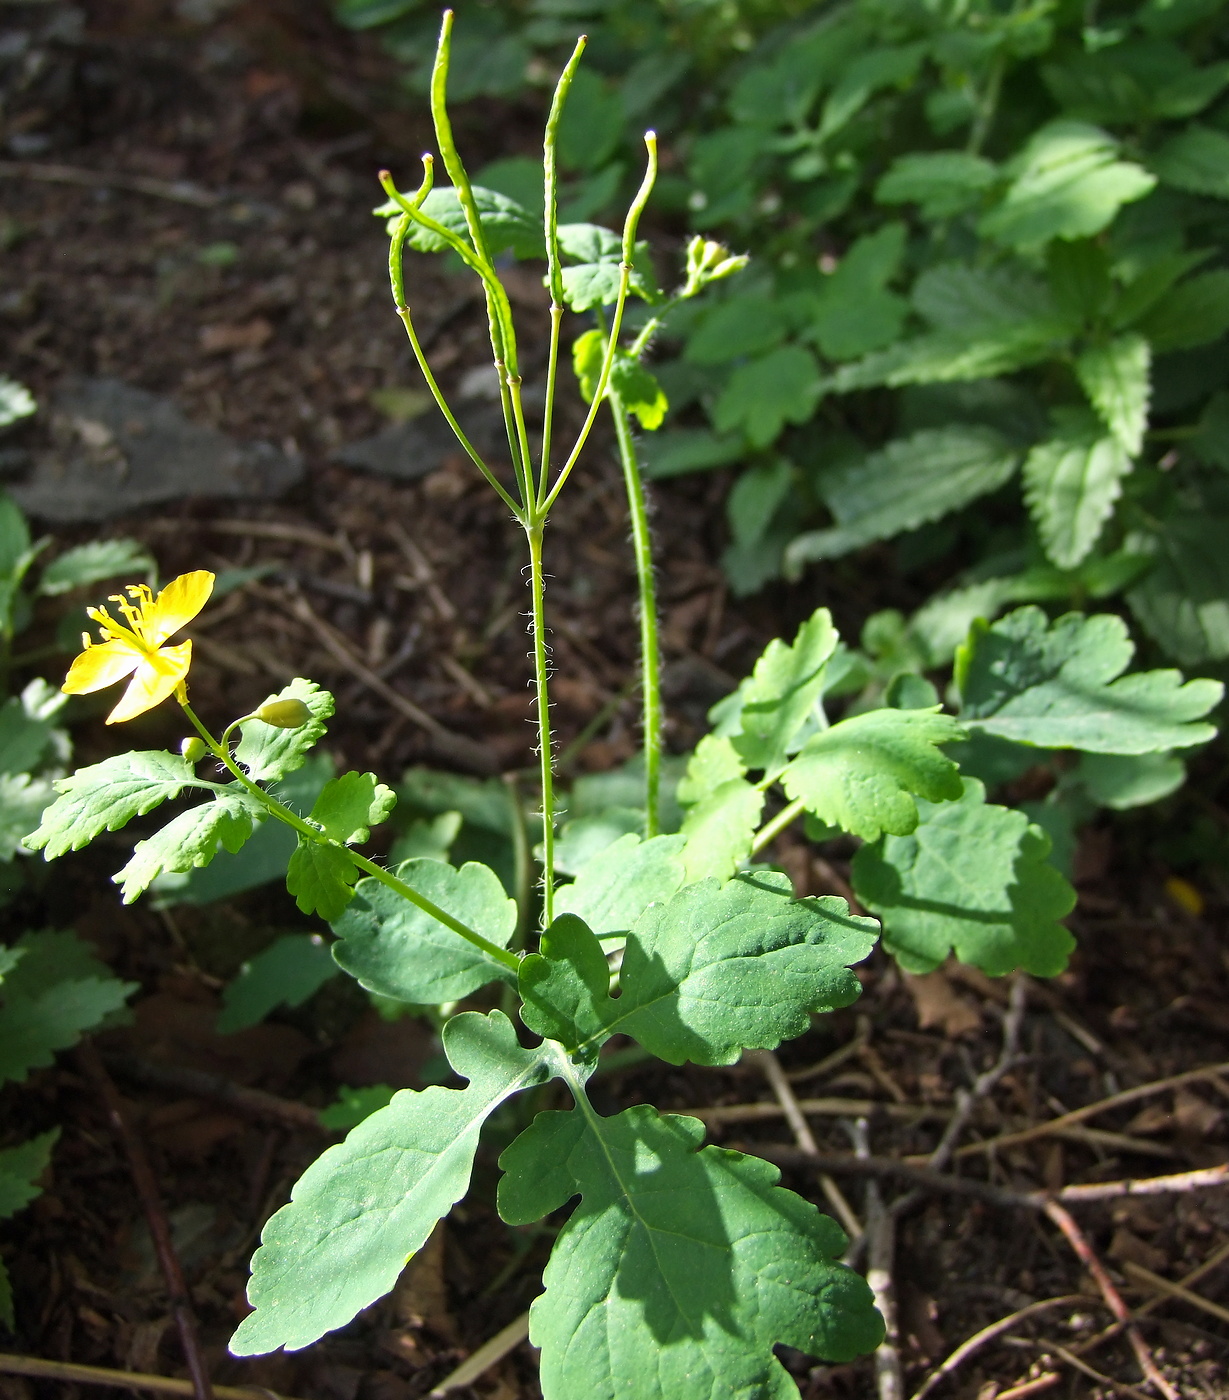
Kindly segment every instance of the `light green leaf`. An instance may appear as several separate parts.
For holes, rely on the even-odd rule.
[[[830,359],[847,360],[879,349],[898,339],[908,311],[908,302],[886,289],[888,282],[896,275],[905,252],[905,227],[899,223],[890,223],[854,241],[836,268],[820,284],[812,333],[822,353]]]
[[[798,1390],[771,1350],[781,1343],[829,1360],[845,1360],[876,1347],[884,1330],[865,1280],[837,1262],[846,1240],[837,1225],[808,1202],[776,1185],[780,1172],[761,1160],[711,1146],[701,1149],[703,1124],[642,1105],[602,1119],[586,1103],[571,1112],[545,1112],[501,1155],[500,1213],[508,1222],[527,1223],[563,1206],[578,1191],[583,1198],[557,1239],[544,1275],[545,1290],[530,1310],[530,1339],[540,1350],[543,1400],[623,1396],[708,1400],[729,1396],[797,1400]]]
[[[958,958],[998,977],[1019,967],[1036,976],[1054,976],[1064,970],[1075,940],[1059,922],[1075,906],[1075,891],[1047,859],[1051,839],[1022,812],[985,802],[985,789],[977,779],[965,779],[961,801],[936,805],[921,803],[921,819],[911,835],[885,837],[881,842],[860,848],[852,864],[852,877],[858,900],[884,920],[883,944],[907,971],[921,973],[933,970],[954,950]]]
[[[356,1126],[377,1111],[388,1106],[397,1091],[389,1085],[380,1084],[360,1087],[339,1086],[337,1101],[318,1112],[321,1126],[334,1131],[347,1131]]]
[[[339,965],[369,990],[402,1002],[433,1005],[461,999],[494,980],[510,980],[515,975],[445,926],[372,877],[358,883],[354,900],[340,917],[335,916],[333,955]],[[516,927],[517,909],[490,867],[473,862],[456,869],[436,859],[420,858],[405,862],[392,873],[444,910],[501,948],[508,947]]]
[[[1097,805],[1116,810],[1126,810],[1158,802],[1181,787],[1187,775],[1184,761],[1174,755],[1165,753],[1134,755],[1108,755],[1083,753],[1072,776]]]
[[[1157,534],[1139,534],[1128,539],[1128,545],[1155,553],[1153,567],[1127,595],[1127,601],[1144,630],[1170,656],[1188,667],[1229,658],[1229,551],[1225,548],[1227,524],[1224,518],[1191,510],[1172,515]]]
[[[1229,199],[1229,134],[1200,124],[1192,123],[1162,146],[1150,160],[1152,168],[1164,183],[1191,193]]]
[[[661,425],[669,408],[668,399],[657,379],[641,362],[621,352],[616,354],[611,370],[610,385],[621,402],[625,411],[635,417],[644,431],[653,431]]]
[[[489,253],[493,257],[510,250],[517,258],[544,258],[545,252],[542,224],[513,199],[477,185],[472,190]],[[449,185],[433,189],[422,204],[422,212],[459,237],[468,247],[470,240],[465,215],[455,189]],[[413,224],[406,240],[408,245],[422,252],[444,252],[450,246],[442,237],[418,224]],[[380,216],[387,216],[391,225],[401,216],[401,207],[390,201],[373,212]]]
[[[318,913],[324,920],[331,922],[339,918],[354,895],[353,886],[360,872],[340,846],[310,840],[300,836],[295,850],[288,863],[286,881],[288,892],[295,897],[298,908],[305,914]]]
[[[331,955],[330,947],[319,934],[285,934],[257,955],[243,963],[237,976],[223,991],[223,1005],[216,1022],[217,1034],[226,1035],[259,1023],[271,1011],[281,1005],[296,1007],[304,1003],[327,981],[337,974],[338,968]]]
[[[565,304],[573,311],[582,312],[600,305],[610,305],[616,302],[621,279],[622,241],[619,235],[603,227],[587,223],[560,225],[558,232],[561,252],[576,263],[561,269]],[[628,287],[629,293],[651,301],[657,298],[658,292],[646,243],[636,245]]]
[[[20,697],[12,696],[0,705],[0,774],[18,775],[27,773],[36,767],[51,739],[53,727],[49,719],[33,715]]]
[[[954,216],[979,203],[984,193],[998,179],[995,164],[982,157],[966,152],[947,150],[898,156],[875,189],[875,200],[883,204],[918,203],[922,217],[930,222]]]
[[[828,610],[820,607],[800,628],[792,644],[774,638],[756,664],[752,676],[740,688],[741,702],[739,730],[731,742],[746,768],[764,770],[767,777],[775,777],[785,764],[793,741],[813,712],[823,690],[826,664],[835,650],[839,638]]]
[[[59,1136],[59,1129],[53,1129],[28,1141],[0,1150],[0,1219],[10,1217],[42,1193],[37,1181],[49,1164],[52,1148]]]
[[[464,1091],[437,1087],[397,1093],[389,1105],[364,1120],[342,1143],[327,1150],[294,1185],[290,1201],[267,1222],[254,1261],[248,1296],[255,1309],[241,1324],[229,1346],[236,1356],[259,1354],[283,1347],[296,1351],[350,1321],[358,1312],[391,1289],[409,1257],[422,1246],[438,1220],[466,1193],[482,1124],[497,1107],[518,1091],[547,1081],[554,1071],[546,1050],[521,1050],[511,1023],[499,1010],[484,1016],[471,1012],[453,1018],[443,1029],[444,1049],[455,1071],[470,1081]]]
[[[217,793],[213,800],[183,812],[150,838],[137,842],[130,860],[112,879],[121,886],[123,903],[130,904],[163,872],[181,873],[208,865],[221,848],[236,853],[253,833],[254,823],[264,819],[264,809],[245,793],[235,791]]]
[[[1171,288],[1136,322],[1136,326],[1149,340],[1155,353],[1193,348],[1218,340],[1229,328],[1229,268],[1219,268],[1203,274],[1187,278]]]
[[[121,538],[94,541],[69,549],[53,560],[42,572],[37,591],[44,596],[57,596],[77,587],[125,574],[148,574],[156,568],[154,558],[135,540]]]
[[[360,844],[369,840],[369,828],[386,820],[396,802],[396,795],[389,787],[378,782],[374,774],[351,771],[326,783],[309,814],[309,820],[320,825],[326,834],[334,840],[346,844]]]
[[[658,836],[644,842],[636,834],[627,834],[614,841],[581,867],[574,882],[559,889],[554,902],[557,915],[569,913],[579,916],[597,936],[605,937],[626,932],[649,905],[667,900],[682,885],[686,871],[680,855],[686,841],[681,835]]]
[[[742,691],[750,683],[748,677],[736,692],[721,703],[723,708],[736,699],[738,702],[737,710],[732,713],[728,726],[722,727],[720,734],[710,734],[703,737],[688,760],[686,769],[676,788],[678,801],[682,808],[692,807],[724,783],[744,776],[746,769],[728,735],[738,733]]]
[[[1096,753],[1139,754],[1192,746],[1210,740],[1216,732],[1211,724],[1195,723],[1219,702],[1224,687],[1218,682],[1201,678],[1184,683],[1175,669],[1123,674],[1135,653],[1124,621],[1115,615],[1069,613],[1050,625],[1040,607],[1022,607],[992,625],[975,621],[967,640],[957,651],[955,681],[962,698],[961,721],[970,728],[1044,748],[1077,748]]]
[[[8,376],[0,375],[0,430],[16,422],[37,412],[37,404],[33,396],[25,386]]]
[[[28,773],[0,774],[0,863],[12,860],[27,838],[39,825],[42,815],[55,796],[50,780],[32,778]]]
[[[82,769],[54,783],[58,798],[44,813],[40,827],[23,843],[31,850],[44,849],[46,860],[53,860],[68,851],[81,849],[102,832],[121,829],[131,818],[148,813],[163,802],[176,797],[186,786],[211,787],[216,786],[197,779],[194,771],[181,756],[162,751],[141,751],[118,755]]]
[[[1005,169],[1013,181],[1000,202],[982,217],[977,228],[982,235],[1021,251],[1033,250],[1055,237],[1071,239],[1096,235],[1112,221],[1121,206],[1144,197],[1156,185],[1156,177],[1137,164],[1117,159],[1118,143],[1102,129],[1085,123],[1059,119],[1041,128]]]
[[[853,716],[812,737],[782,775],[781,783],[791,799],[800,800],[819,820],[868,840],[875,840],[883,830],[898,835],[912,831],[918,822],[917,796],[936,802],[959,798],[961,790],[957,765],[936,746],[963,738],[966,732],[957,721],[932,709],[897,710],[884,708]]]
[[[764,803],[764,794],[740,776],[732,776],[704,787],[716,777],[716,769],[733,755],[738,770],[742,767],[729,740],[705,736],[688,766],[687,776],[679,786],[679,801],[688,808],[680,832],[688,840],[682,854],[689,883],[710,876],[727,880],[750,853],[751,842],[759,823]],[[687,799],[694,795],[696,800],[688,806]]]
[[[1075,372],[1085,392],[1107,427],[1131,457],[1137,456],[1141,450],[1148,419],[1151,356],[1147,340],[1138,334],[1128,333],[1103,344],[1091,346],[1076,357]]]
[[[1014,266],[978,266],[952,260],[926,269],[915,281],[911,297],[914,309],[937,330],[953,332],[967,342],[984,336],[1023,335],[1038,341],[1053,340],[1069,332],[1070,326],[1058,311],[1045,284]]]
[[[267,724],[257,719],[248,720],[242,727],[241,738],[233,756],[253,781],[265,782],[274,781],[302,767],[309,751],[323,735],[327,727],[325,721],[334,714],[334,697],[311,680],[296,678],[278,694],[269,696],[264,704],[294,699],[302,701],[311,712],[312,720],[296,729],[286,729]]]
[[[821,381],[818,366],[812,354],[802,346],[792,344],[777,349],[735,369],[715,405],[713,419],[718,432],[728,432],[740,427],[753,447],[765,447],[777,437],[786,423],[801,423],[810,417],[820,397]]]
[[[957,425],[941,429],[926,429],[890,444],[861,461],[824,472],[819,487],[838,524],[831,528],[798,534],[786,550],[787,575],[796,576],[807,563],[843,555],[874,541],[889,538],[946,515],[1005,484],[1019,465],[1020,455],[1016,448],[994,429],[979,426]]]
[[[1006,374],[1052,358],[1062,347],[1068,333],[1050,318],[1039,317],[1027,322],[1002,322],[986,327],[973,334],[944,330],[906,340],[849,364],[840,366],[823,385],[828,391],[841,394],[882,385],[897,387],[912,384],[976,381]]]
[[[1121,439],[1100,434],[1095,424],[1081,433],[1079,423],[1071,423],[1067,431],[1034,447],[1026,459],[1023,474],[1025,498],[1048,556],[1060,569],[1074,569],[1092,550],[1122,491],[1122,482],[1133,466]]]

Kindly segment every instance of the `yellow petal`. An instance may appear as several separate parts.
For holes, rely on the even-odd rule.
[[[61,689],[66,694],[87,694],[115,684],[136,669],[144,659],[142,653],[125,642],[116,640],[90,646],[75,658]]]
[[[120,701],[108,717],[106,723],[113,724],[130,720],[152,708],[172,694],[188,672],[191,658],[192,642],[187,641],[176,646],[162,649],[154,656],[142,661]]]
[[[145,635],[151,645],[159,645],[197,615],[205,605],[213,589],[215,574],[206,570],[198,570],[178,577],[170,582],[160,593],[145,615]]]

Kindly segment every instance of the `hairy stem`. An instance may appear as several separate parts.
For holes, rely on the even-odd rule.
[[[545,617],[545,584],[542,547],[544,521],[540,519],[526,528],[531,568],[532,620],[534,672],[536,693],[542,801],[543,845],[543,927],[549,927],[553,920],[554,868],[553,744],[549,704],[549,669]]]
[[[614,420],[629,509],[639,597],[639,624],[641,648],[643,749],[645,773],[646,837],[658,835],[663,716],[660,683],[660,650],[651,539],[644,486],[628,414],[617,392],[611,389],[608,394]]]
[[[750,852],[753,856],[766,847],[804,812],[805,806],[801,800],[794,800],[785,807],[764,825],[754,836]]]

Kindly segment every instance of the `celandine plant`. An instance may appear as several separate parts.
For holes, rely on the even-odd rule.
[[[987,803],[977,763],[1080,750],[1081,793],[1156,791],[1173,777],[1171,751],[1206,742],[1220,686],[1163,671],[1123,676],[1132,652],[1118,618],[1069,615],[1052,624],[1034,607],[972,630],[957,663],[958,716],[944,714],[933,686],[913,674],[879,685],[871,662],[847,650],[821,608],[789,644],[774,640],[740,689],[719,707],[671,802],[664,791],[657,639],[648,525],[631,421],[649,430],[662,420],[665,396],[641,360],[663,315],[742,263],[702,238],[692,241],[680,290],[662,295],[635,231],[655,176],[654,136],[647,135],[648,170],[621,232],[556,221],[555,133],[584,42],[563,69],[546,128],[544,229],[511,200],[471,185],[453,142],[444,100],[452,15],[445,15],[432,81],[432,114],[449,188],[433,189],[430,156],[420,188],[408,197],[385,174],[393,298],[425,378],[465,451],[524,529],[529,553],[542,805],[540,900],[523,880],[519,908],[490,867],[417,857],[388,870],[358,850],[396,800],[375,775],[352,772],[329,781],[306,817],[279,800],[274,785],[304,763],[333,709],[332,696],[302,678],[215,737],[187,702],[191,643],[171,640],[208,600],[213,576],[198,570],[156,595],[134,585],[72,667],[65,688],[86,693],[131,677],[111,721],[128,719],[175,694],[195,732],[179,752],[126,753],[67,777],[29,844],[53,859],[193,788],[209,795],[138,845],[116,879],[130,901],[163,872],[186,872],[243,845],[259,822],[278,820],[298,833],[286,880],[301,909],[331,922],[336,963],[369,990],[408,1003],[445,1007],[493,985],[536,1043],[526,1045],[505,1010],[454,1014],[443,1026],[444,1052],[467,1087],[402,1091],[312,1164],[263,1232],[236,1354],[305,1347],[386,1293],[441,1217],[466,1193],[483,1123],[513,1095],[561,1079],[574,1107],[540,1113],[500,1156],[499,1212],[510,1225],[534,1222],[580,1198],[558,1235],[530,1321],[546,1400],[625,1396],[641,1400],[785,1399],[799,1393],[772,1350],[781,1343],[829,1360],[846,1360],[877,1346],[884,1330],[864,1280],[837,1261],[846,1241],[836,1223],[778,1184],[778,1170],[756,1158],[702,1144],[702,1123],[641,1105],[605,1118],[585,1092],[605,1042],[621,1034],[670,1064],[725,1065],[805,1032],[812,1016],[853,1002],[860,988],[851,968],[870,953],[880,926],[834,897],[796,899],[787,876],[754,858],[803,814],[815,840],[843,831],[864,840],[853,870],[860,899],[882,916],[890,948],[907,969],[933,968],[951,952],[994,973],[1061,971],[1072,943],[1059,921],[1075,902],[1044,829],[1024,813]],[[643,805],[633,831],[599,823],[568,842],[570,882],[558,880],[542,553],[546,519],[575,466],[603,401],[611,406],[629,501],[639,585],[644,717]],[[514,477],[507,486],[464,437],[424,358],[403,284],[405,244],[455,253],[483,282]],[[507,250],[545,258],[552,305],[541,451],[531,450],[511,309],[493,260]],[[555,468],[552,429],[564,309],[594,312],[596,324],[573,345],[573,365],[590,408],[577,440]],[[629,295],[646,301],[649,313],[629,343],[620,337]],[[825,706],[852,689],[863,693],[836,723]],[[534,911],[541,923],[533,952],[517,946]],[[225,770],[227,782],[197,776],[207,755]],[[960,740],[966,766],[942,751]]]

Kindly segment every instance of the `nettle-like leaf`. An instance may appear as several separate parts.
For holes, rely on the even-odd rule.
[[[334,915],[333,930],[339,941],[332,946],[337,963],[369,990],[402,1002],[433,1005],[458,1000],[492,981],[512,979],[515,974],[374,878],[365,878],[354,889],[354,899],[340,916]],[[472,862],[458,869],[432,858],[415,858],[395,868],[393,873],[444,910],[501,948],[509,946],[518,921],[515,902],[508,898],[496,874],[487,866]]]
[[[51,1150],[59,1136],[59,1129],[53,1129],[28,1141],[0,1150],[0,1219],[11,1217],[41,1194],[41,1188],[37,1185],[38,1179],[49,1165]]]
[[[153,836],[136,844],[132,858],[112,879],[121,886],[123,903],[132,903],[162,873],[182,873],[208,865],[221,848],[236,854],[252,834],[255,825],[265,817],[265,810],[254,798],[239,790],[224,790],[215,794],[213,800],[180,814]]]
[[[1059,922],[1075,905],[1075,890],[1047,860],[1051,838],[1021,811],[986,803],[984,786],[977,779],[965,779],[962,800],[936,805],[922,802],[920,822],[910,835],[887,837],[858,851],[852,864],[852,878],[859,901],[883,920],[883,944],[908,972],[925,973],[940,965],[953,950],[960,960],[997,977],[1019,968],[1038,976],[1055,976],[1064,970],[1075,940]]]
[[[810,351],[793,343],[776,349],[735,369],[718,399],[713,412],[714,425],[720,433],[741,429],[752,447],[765,447],[775,439],[787,423],[800,424],[812,415],[821,393],[822,383],[818,365]]]
[[[199,779],[183,757],[163,751],[136,751],[111,757],[98,764],[88,766],[54,783],[57,799],[44,813],[41,825],[24,843],[30,850],[43,850],[48,861],[85,846],[102,832],[119,830],[130,820],[179,795],[186,787],[222,788]]]
[[[781,781],[786,793],[823,822],[872,841],[885,831],[900,835],[913,831],[918,821],[917,797],[935,802],[958,799],[961,793],[958,765],[937,747],[966,736],[961,723],[933,708],[907,710],[884,708],[853,716],[813,736],[783,773]]]
[[[1122,483],[1132,466],[1130,455],[1120,438],[1099,432],[1097,423],[1073,416],[1059,424],[1059,434],[1031,449],[1023,469],[1025,498],[1048,557],[1062,570],[1078,566],[1092,550],[1122,491]]]
[[[750,851],[753,835],[757,829],[765,800],[763,791],[745,780],[745,766],[729,738],[707,735],[700,742],[688,763],[687,771],[678,788],[678,799],[685,811],[681,832],[687,842],[682,854],[688,882],[711,877],[727,880]]]
[[[522,1018],[531,1029],[576,1051],[591,1053],[613,1033],[630,1035],[656,1056],[671,1063],[730,1064],[747,1048],[771,1048],[805,1031],[811,1014],[849,1005],[861,989],[849,966],[869,955],[877,932],[873,921],[849,915],[845,901],[835,898],[795,900],[788,877],[776,871],[742,874],[724,884],[711,878],[685,887],[666,902],[649,906],[629,932],[621,966],[619,997],[609,997],[609,969],[596,936],[574,914],[561,917],[543,937],[542,951],[524,958],[521,968]]]
[[[1157,300],[1135,324],[1148,339],[1155,353],[1195,348],[1216,341],[1229,329],[1229,268],[1217,268],[1209,272],[1184,279]]]
[[[50,717],[44,718],[32,713],[19,697],[11,696],[0,705],[0,775],[25,775],[37,766],[52,739],[53,725]]]
[[[746,768],[764,770],[767,777],[774,778],[785,764],[794,739],[813,713],[823,691],[827,663],[835,651],[839,638],[828,610],[820,608],[801,626],[792,644],[774,638],[756,663],[752,676],[739,687],[738,730],[732,737],[732,746]]]
[[[123,574],[129,575],[152,572],[156,562],[137,541],[121,538],[93,541],[64,551],[43,570],[37,590],[42,596],[57,596],[80,586],[116,577]]]
[[[1141,532],[1128,538],[1127,545],[1155,556],[1151,569],[1128,595],[1128,604],[1145,631],[1167,654],[1183,664],[1193,666],[1229,658],[1229,553],[1225,550],[1226,518],[1195,511],[1181,511],[1165,520],[1164,528],[1155,535]]]
[[[51,781],[31,777],[28,773],[0,774],[0,863],[12,860],[28,836],[35,830],[54,795]]]
[[[683,884],[686,874],[681,854],[686,842],[682,835],[657,836],[645,842],[637,835],[626,833],[582,865],[574,882],[558,889],[554,903],[557,914],[575,913],[600,938],[626,933],[649,906],[669,899]]]
[[[328,922],[339,919],[354,895],[354,885],[361,874],[344,849],[333,844],[300,837],[288,863],[286,877],[287,890],[295,898],[298,908],[305,914],[315,913]]]
[[[814,1206],[777,1185],[780,1172],[767,1162],[710,1146],[700,1149],[704,1128],[696,1119],[660,1114],[646,1104],[604,1119],[584,1104],[570,1112],[544,1112],[502,1153],[499,1210],[506,1222],[520,1224],[540,1219],[579,1193],[582,1199],[559,1235],[544,1275],[545,1290],[530,1310],[530,1339],[541,1351],[541,1384],[545,1400],[610,1399],[620,1396],[669,1396],[673,1400],[711,1400],[716,1396],[797,1397],[798,1391],[771,1349],[781,1343],[836,1362],[872,1350],[883,1337],[883,1325],[864,1279],[837,1262],[846,1241],[838,1226]]]
[[[889,281],[897,274],[905,249],[905,225],[892,222],[854,242],[833,272],[826,276],[817,295],[812,334],[822,353],[830,359],[851,359],[886,346],[898,338],[909,310],[906,300],[886,288]]]
[[[1076,374],[1089,399],[1109,430],[1130,456],[1137,456],[1142,448],[1144,432],[1147,426],[1150,391],[1150,349],[1146,338],[1135,333],[1127,333],[1103,344],[1091,346],[1075,359]]]
[[[241,966],[239,973],[223,992],[223,1006],[216,1023],[216,1033],[226,1035],[256,1024],[275,1008],[282,1005],[296,1007],[304,1003],[326,982],[339,973],[329,946],[320,935],[286,934]]]
[[[485,1016],[471,1012],[454,1017],[443,1029],[444,1050],[457,1073],[470,1081],[464,1091],[435,1086],[420,1092],[403,1090],[312,1164],[292,1189],[291,1200],[268,1221],[252,1263],[249,1299],[255,1309],[242,1323],[229,1344],[234,1355],[253,1355],[284,1347],[296,1351],[350,1321],[359,1311],[391,1289],[409,1257],[422,1246],[437,1222],[467,1190],[481,1127],[490,1114],[514,1093],[547,1081],[555,1072],[552,1048],[520,1049],[512,1024],[498,1009]]]
[[[1118,143],[1105,131],[1086,123],[1059,119],[1041,128],[1005,169],[1012,181],[1001,201],[981,218],[977,229],[985,237],[1022,251],[1034,249],[1056,237],[1069,239],[1095,236],[1111,222],[1121,206],[1149,194],[1157,179],[1140,165],[1118,159]]]
[[[1201,124],[1192,124],[1164,144],[1151,158],[1150,165],[1164,183],[1190,193],[1229,199],[1229,134]]]
[[[307,723],[295,729],[280,728],[256,719],[249,720],[243,725],[241,738],[233,756],[252,780],[263,782],[274,781],[302,767],[309,751],[325,733],[327,720],[334,714],[334,697],[312,680],[296,678],[278,694],[269,696],[265,704],[289,700],[300,700],[313,716]]]
[[[898,157],[876,186],[874,199],[881,204],[918,203],[922,217],[929,221],[949,218],[976,205],[999,177],[994,163],[972,153],[948,150],[944,151],[906,154]]]
[[[1076,748],[1095,753],[1139,754],[1187,747],[1209,741],[1216,732],[1212,724],[1196,723],[1220,701],[1224,686],[1208,678],[1186,681],[1176,669],[1123,674],[1135,653],[1124,620],[1112,614],[1067,614],[1050,625],[1040,607],[1022,607],[992,625],[975,621],[966,642],[957,651],[955,678],[962,700],[960,720],[970,728],[1043,748]]]
[[[353,771],[328,781],[311,809],[309,820],[319,825],[330,838],[344,844],[362,844],[369,839],[370,827],[385,821],[397,801],[394,791],[378,781],[374,774]]]
[[[987,426],[955,425],[941,429],[926,429],[890,444],[861,461],[824,472],[819,488],[838,523],[833,527],[797,535],[786,551],[787,571],[799,572],[806,563],[839,556],[877,540],[886,539],[942,517],[1005,484],[1019,465],[1020,453],[1005,437]]]
[[[11,956],[0,991],[0,1080],[24,1081],[30,1069],[50,1066],[56,1053],[76,1044],[81,1035],[121,1008],[128,996],[137,989],[135,983],[124,983],[108,975],[106,969],[73,934],[50,931],[25,935],[9,952]]]

